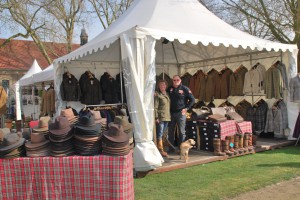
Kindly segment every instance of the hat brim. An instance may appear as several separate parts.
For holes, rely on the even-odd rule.
[[[68,126],[63,129],[58,129],[54,130],[56,129],[50,130],[49,128],[49,131],[51,134],[60,135],[68,133],[71,129],[71,128],[72,127]]]
[[[50,140],[45,140],[44,142],[38,143],[32,143],[31,141],[27,141],[25,144],[25,147],[31,149],[31,148],[35,148],[40,147],[50,142],[48,141]]]
[[[48,131],[49,127],[38,128],[38,126],[37,126],[33,128],[33,131],[39,132],[43,132]]]
[[[101,127],[101,125],[97,123],[94,124],[90,126],[85,126],[80,123],[77,123],[76,126],[76,128],[78,128],[82,130],[93,131],[91,130],[100,131]]]
[[[20,138],[18,142],[14,144],[8,146],[4,146],[0,147],[0,152],[4,152],[6,151],[13,150],[21,146],[25,143],[25,139],[24,138]]]
[[[128,134],[125,133],[117,136],[111,136],[109,133],[109,131],[105,131],[104,133],[103,131],[103,136],[109,140],[115,142],[124,142],[129,141],[129,137]]]

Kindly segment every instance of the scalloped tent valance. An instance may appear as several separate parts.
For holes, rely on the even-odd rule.
[[[106,56],[100,55],[98,59],[93,61],[119,61],[120,57],[120,47],[114,48],[117,51],[111,51],[111,46],[120,44],[114,44],[120,37],[123,33],[134,30],[144,33],[151,36],[157,40],[161,40],[161,38],[166,38],[170,41],[178,41],[175,46],[178,57],[186,58],[188,54],[192,53],[189,49],[194,51],[195,47],[178,47],[181,46],[194,45],[203,48],[207,46],[213,46],[217,48],[221,46],[227,47],[231,49],[239,48],[239,53],[244,53],[255,50],[260,51],[264,50],[269,51],[288,51],[292,52],[297,49],[297,45],[291,45],[274,42],[258,38],[235,28],[220,19],[208,10],[197,0],[135,0],[129,9],[105,30],[85,45],[71,53],[56,60],[58,63],[74,60],[86,60],[92,54],[102,54]],[[200,61],[206,58],[201,57],[192,57],[188,60],[178,60],[179,63]],[[227,50],[222,56],[233,55],[236,51]],[[172,54],[172,59],[166,60],[167,63],[177,63]],[[156,54],[160,56],[159,46],[161,43],[157,42]],[[165,52],[174,53],[166,48]],[[168,59],[168,53],[164,56]]]

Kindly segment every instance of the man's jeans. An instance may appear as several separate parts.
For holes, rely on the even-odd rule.
[[[174,146],[174,134],[176,124],[178,124],[179,137],[178,148],[183,141],[184,143],[184,141],[186,137],[185,133],[186,121],[186,115],[182,115],[181,110],[180,112],[172,113],[171,114],[171,122],[169,124],[168,139],[170,143]]]

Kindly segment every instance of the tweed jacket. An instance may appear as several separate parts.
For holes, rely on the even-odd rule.
[[[171,121],[170,106],[170,98],[168,94],[164,94],[160,92],[156,92],[154,99],[155,117],[157,119],[159,119],[159,121]]]
[[[239,67],[237,71],[230,75],[229,88],[229,95],[234,96],[239,96],[243,95],[243,90],[245,75],[247,71],[248,71],[246,67],[242,66],[240,67]]]
[[[274,132],[274,137],[278,138],[282,138],[284,135],[284,130],[282,122],[282,117],[281,110],[273,107],[268,110],[267,117],[266,121],[265,132]]]
[[[6,104],[7,98],[7,94],[5,90],[1,85],[0,87],[0,115],[2,115],[6,114],[7,110]]]
[[[251,106],[251,105],[248,101],[244,100],[242,100],[242,101],[238,103],[235,107],[235,111],[239,114],[245,119],[247,119],[247,114],[248,110]]]
[[[214,69],[213,69],[209,71],[207,76],[206,83],[205,101],[208,102],[210,102],[212,99],[212,97],[219,98],[220,96],[220,92],[218,95],[217,92],[219,91],[220,85],[220,79],[218,71],[217,71]]]
[[[220,77],[220,98],[222,99],[226,99],[229,95],[229,91],[230,77],[233,73],[231,69],[227,68],[223,69],[225,70],[222,70]]]
[[[266,73],[266,69],[265,66],[261,65],[263,64],[258,64],[256,68],[256,69],[259,73],[259,84],[260,90],[264,90],[265,78]]]
[[[283,87],[284,89],[288,89],[288,80],[286,71],[286,67],[283,63],[279,62],[280,63],[277,63],[276,67],[279,69],[283,80]]]
[[[181,77],[182,83],[183,85],[187,85],[187,87],[190,83],[190,80],[192,76],[192,75],[187,72],[188,73],[186,73],[182,76]]]
[[[190,82],[189,87],[194,95],[194,97],[200,100],[204,100],[205,99],[206,83],[206,74],[201,70],[197,71],[190,80]]]
[[[284,101],[280,100],[277,105],[277,106],[281,111],[282,117],[282,121],[283,129],[285,129],[289,128],[288,125],[288,113],[286,103],[285,105]]]
[[[283,83],[282,78],[280,72],[277,68],[273,67],[272,67],[267,70],[266,75],[265,86],[265,90],[266,98],[269,99],[273,98],[278,99],[282,98],[283,87]]]
[[[55,93],[54,89],[50,87],[45,93],[42,99],[42,104],[43,106],[41,112],[42,113],[45,115],[47,115],[52,116],[55,112]]]
[[[260,92],[259,81],[260,83],[260,78],[259,71],[255,69],[250,69],[245,75],[243,91],[243,94],[259,93]]]
[[[290,99],[292,102],[295,101],[300,101],[300,77],[299,77],[300,75],[298,75],[296,76],[290,80],[289,89],[290,89],[289,93],[290,91]]]

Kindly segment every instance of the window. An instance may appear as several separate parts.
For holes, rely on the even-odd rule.
[[[8,91],[9,87],[9,80],[2,80],[2,87],[6,90],[4,91]]]

